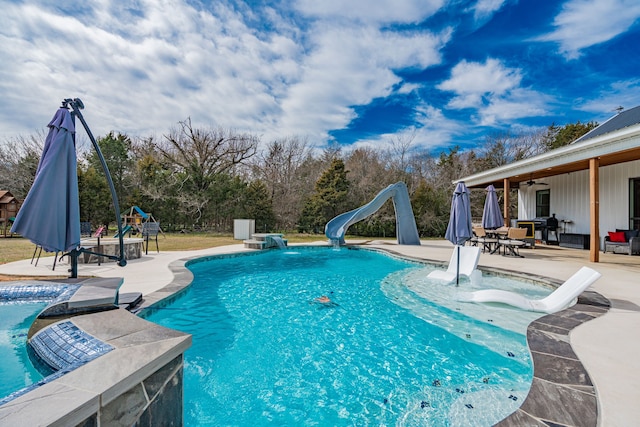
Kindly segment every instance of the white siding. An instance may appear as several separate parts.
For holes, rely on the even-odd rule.
[[[581,171],[537,180],[535,182],[547,182],[548,186],[537,185],[531,186],[522,183],[518,194],[518,219],[530,219],[535,218],[536,190],[550,189],[550,197],[551,213],[555,213],[559,221],[565,219],[573,222],[566,226],[566,232],[571,233],[590,234],[589,178],[589,171]],[[601,243],[608,231],[612,231],[618,228],[625,229],[629,228],[629,178],[640,178],[640,161],[634,161],[611,166],[601,167],[599,172],[600,192],[600,225]]]
[[[601,234],[604,235],[609,231],[613,231],[617,228],[625,229],[629,228],[629,178],[640,178],[640,161],[634,161],[600,168],[600,226]]]

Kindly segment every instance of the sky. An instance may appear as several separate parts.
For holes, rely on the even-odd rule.
[[[54,0],[0,1],[0,141],[43,131],[64,98],[80,98],[86,107],[82,112],[95,137],[114,131],[134,137],[161,137],[189,117],[196,128],[219,127],[257,134],[265,144],[277,138],[297,136],[320,148],[335,142],[346,148],[383,146],[393,141],[411,141],[414,145],[437,153],[455,146],[471,150],[495,134],[526,132],[553,124],[607,120],[619,106],[629,109],[640,104],[640,1],[634,0],[246,0],[199,1],[195,0],[85,0],[79,3]]]

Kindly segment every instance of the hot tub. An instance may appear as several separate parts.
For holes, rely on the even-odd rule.
[[[119,239],[115,238],[100,238],[98,243],[98,238],[91,238],[87,239],[83,239],[81,243],[82,247],[93,252],[98,252],[108,255],[119,256]],[[143,239],[139,238],[123,238],[125,260],[137,259],[141,257],[143,246]],[[87,264],[90,263],[98,263],[100,257],[100,263],[101,262],[115,262],[115,260],[105,257],[101,257],[94,254],[82,253],[78,260],[81,263]]]

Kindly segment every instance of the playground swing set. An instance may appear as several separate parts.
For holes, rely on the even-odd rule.
[[[157,252],[159,252],[158,241],[158,234],[161,233],[164,235],[159,223],[155,219],[151,213],[147,213],[137,206],[132,206],[129,211],[129,212],[122,215],[123,222],[122,235],[141,234],[145,242],[145,254],[148,254],[149,239],[154,238],[155,240]],[[115,234],[114,238],[118,237],[119,233]]]

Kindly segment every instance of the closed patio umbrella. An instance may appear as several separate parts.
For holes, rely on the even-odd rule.
[[[75,127],[70,112],[64,108],[59,108],[48,125],[49,130],[33,183],[13,224],[11,231],[22,235],[49,252],[62,252],[77,248],[80,242],[80,214],[78,192],[77,164],[74,139]]]
[[[458,251],[456,271],[456,285],[459,284],[460,245],[462,245],[472,237],[471,211],[469,193],[467,188],[464,182],[458,182],[453,195],[452,200],[449,223],[444,237],[455,245]]]
[[[482,219],[482,226],[486,229],[495,229],[504,226],[504,219],[502,215],[494,185],[490,185],[485,189],[487,193],[485,201]]]
[[[70,278],[77,278],[77,259],[80,252],[90,253],[113,259],[121,266],[126,266],[119,206],[112,179],[106,163],[98,145],[80,111],[85,106],[80,99],[65,99],[49,124],[49,132],[46,138],[42,154],[32,186],[14,222],[11,231],[22,235],[49,252],[67,252],[71,260]],[[96,253],[80,247],[80,216],[76,153],[75,146],[75,116],[80,120],[90,139],[101,163],[111,192],[119,235],[119,256]]]

